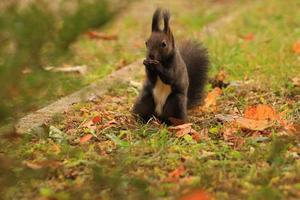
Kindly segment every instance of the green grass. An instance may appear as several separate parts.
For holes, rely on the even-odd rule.
[[[190,112],[190,119],[194,129],[207,137],[197,142],[189,135],[179,138],[170,132],[167,127],[151,122],[145,125],[137,122],[132,118],[129,111],[137,94],[137,89],[130,84],[116,85],[107,94],[96,100],[77,104],[68,112],[54,117],[52,122],[24,137],[19,137],[9,134],[0,141],[0,194],[5,199],[35,199],[40,198],[69,199],[179,199],[183,195],[195,189],[203,189],[216,199],[300,199],[300,182],[299,135],[286,133],[278,124],[262,132],[246,131],[238,128],[233,134],[233,138],[226,139],[223,132],[231,127],[216,120],[215,115],[242,112],[247,106],[259,103],[272,105],[288,123],[300,124],[299,117],[300,109],[299,94],[290,79],[300,75],[299,56],[291,50],[292,44],[299,39],[299,11],[300,4],[296,1],[283,2],[274,0],[252,2],[249,6],[247,2],[231,5],[232,10],[248,8],[239,14],[231,23],[219,26],[217,35],[203,37],[203,41],[209,49],[212,60],[211,76],[223,68],[228,74],[227,80],[233,81],[242,80],[239,86],[224,88],[215,112],[201,112],[197,109]],[[132,61],[143,56],[142,47],[137,48],[127,46],[129,42],[140,41],[149,33],[143,33],[133,39],[127,37],[142,28],[132,22],[132,17],[130,13],[121,22],[125,32],[120,33],[118,41],[95,42],[82,38],[74,48],[81,53],[76,62],[92,66],[96,70],[85,78],[87,83],[113,70],[113,66],[122,58]],[[180,22],[174,22],[179,40],[184,34],[179,28],[185,26],[185,30],[195,36],[200,33],[198,28],[221,17],[223,3],[208,3],[216,13],[212,14],[205,8],[194,9],[190,12],[181,12],[181,3],[172,7]],[[171,180],[169,173],[181,166],[185,168],[179,178]],[[103,119],[94,127],[85,124],[97,115]],[[93,134],[93,138],[85,143],[80,144],[80,138],[88,134]],[[119,22],[106,28],[112,32],[120,26]],[[242,37],[249,34],[256,36],[250,41],[245,41]],[[97,69],[102,62],[107,64],[101,65],[102,69]],[[190,15],[195,16],[196,20],[191,20]]]
[[[296,1],[287,1],[283,2],[267,1],[268,3],[264,2],[260,2],[255,5],[250,6],[251,9],[247,9],[227,26],[222,29],[217,40],[214,38],[208,38],[207,43],[211,50],[211,54],[213,58],[213,68],[217,69],[223,68],[230,73],[232,79],[241,79],[245,77],[253,79],[268,87],[278,88],[283,86],[292,78],[300,73],[299,57],[292,50],[293,43],[299,40],[299,15],[296,10],[299,9],[300,4]],[[253,33],[254,37],[252,41],[243,40],[242,37]]]

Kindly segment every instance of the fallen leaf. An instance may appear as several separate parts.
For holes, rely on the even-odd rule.
[[[83,113],[89,113],[90,111],[88,109],[84,108],[80,108],[80,111]]]
[[[193,191],[192,192],[186,195],[179,199],[182,200],[213,200],[213,199],[210,194],[201,189]]]
[[[185,167],[182,165],[180,165],[180,166],[171,172],[169,173],[169,177],[179,178],[179,177],[183,175],[185,171]]]
[[[255,37],[255,35],[251,33],[243,36],[240,37],[244,40],[247,41],[252,41]]]
[[[251,130],[260,131],[262,131],[274,125],[271,121],[265,120],[254,120],[241,117],[236,119],[235,118],[235,122],[239,127]]]
[[[192,123],[185,123],[187,124],[183,124],[176,126],[169,127],[168,130],[172,132],[175,132],[177,137],[181,137],[185,135],[186,134],[190,133],[192,129]]]
[[[244,138],[236,134],[238,131],[238,127],[234,126],[233,126],[230,124],[225,124],[222,130],[224,141],[226,141],[229,145],[235,147],[233,148],[238,148],[242,146],[243,145],[245,141]]]
[[[268,105],[258,104],[259,105],[249,107],[245,110],[244,115],[245,117],[249,119],[260,120],[268,120],[274,122],[276,121],[281,124],[282,127],[289,131],[292,131],[293,133],[293,125],[288,123],[284,120],[282,119],[281,114],[278,114],[275,110],[275,109]]]
[[[276,112],[271,106],[262,104],[260,104],[246,108],[245,112],[244,113],[244,117],[249,119],[258,120],[279,120],[280,118],[278,114]]]
[[[92,134],[88,134],[80,138],[80,142],[81,144],[89,141],[93,136]]]
[[[106,124],[111,125],[116,125],[117,123],[118,122],[114,119],[111,120]]]
[[[108,34],[100,32],[93,31],[89,31],[85,34],[91,39],[95,39],[110,40],[117,40],[118,38],[118,36],[113,34]]]
[[[93,123],[96,124],[101,122],[102,120],[103,119],[99,116],[95,116],[92,120]]]
[[[201,134],[197,132],[193,132],[192,134],[192,138],[197,142],[199,142],[202,138]]]
[[[96,126],[93,122],[92,120],[88,120],[88,121],[83,122],[81,126],[85,128],[87,128],[91,130],[96,130],[97,127]]]
[[[186,124],[182,124],[175,126],[171,126],[167,129],[171,132],[174,132],[177,138],[178,136],[179,138],[184,136],[188,134],[190,134],[194,140],[198,142],[199,141],[203,138],[203,136],[195,130],[192,127],[192,123],[184,123]]]
[[[165,180],[164,178],[164,182],[177,182],[181,176],[185,173],[185,167],[182,165],[180,165],[180,166],[168,174],[168,176]]]
[[[298,41],[294,43],[292,48],[294,52],[294,53],[299,54],[300,54],[300,41]]]
[[[270,127],[274,124],[272,121],[266,120],[255,120],[246,118],[236,115],[223,115],[219,114],[215,116],[217,117],[216,118],[222,121],[229,122],[231,122],[238,127],[247,129],[251,130],[260,131],[264,130]]]
[[[204,101],[203,109],[204,108],[206,109],[213,106],[215,106],[217,105],[217,98],[222,94],[222,90],[219,88],[218,87],[214,88],[211,92],[210,91]]]

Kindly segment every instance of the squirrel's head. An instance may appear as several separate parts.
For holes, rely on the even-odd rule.
[[[163,61],[167,59],[173,55],[174,53],[175,46],[174,39],[173,35],[170,29],[169,23],[170,15],[168,11],[166,10],[162,10],[158,8],[154,13],[153,15],[152,22],[152,31],[151,35],[147,41],[146,40],[147,54],[147,59],[155,60],[159,61]],[[162,17],[164,26],[163,29],[160,29],[160,24]]]

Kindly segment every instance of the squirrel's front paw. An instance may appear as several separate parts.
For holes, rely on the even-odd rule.
[[[150,60],[146,59],[143,61],[143,64],[147,67],[151,65],[151,64]]]
[[[143,62],[143,63],[146,67],[146,68],[150,70],[154,70],[155,67],[159,62],[155,60],[145,59]]]

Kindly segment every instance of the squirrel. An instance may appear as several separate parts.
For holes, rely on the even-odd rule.
[[[209,65],[208,51],[198,42],[191,40],[184,41],[177,46],[175,42],[174,37],[169,25],[170,15],[169,11],[158,8],[154,13],[152,19],[152,31],[149,39],[145,43],[147,49],[146,58],[143,62],[146,73],[146,79],[142,89],[133,107],[132,111],[134,115],[139,117],[144,122],[148,122],[148,120],[154,116],[164,123],[168,124],[172,123],[170,119],[174,119],[183,121],[187,121],[187,110],[200,104],[202,99],[205,85],[207,81],[207,76]],[[164,29],[160,29],[160,23],[163,18]]]

